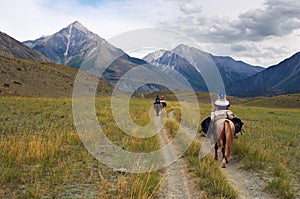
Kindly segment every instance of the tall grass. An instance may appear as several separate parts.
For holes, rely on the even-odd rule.
[[[266,189],[276,195],[282,198],[295,198],[298,190],[299,193],[300,175],[299,171],[300,153],[300,147],[299,145],[300,135],[299,131],[300,127],[299,117],[300,113],[299,109],[260,108],[256,107],[236,106],[234,111],[245,123],[245,129],[246,133],[237,140],[235,140],[234,153],[237,154],[244,169],[250,169],[262,174],[262,176],[266,181]]]
[[[151,172],[143,174],[137,174],[121,173],[117,172],[98,161],[93,157],[89,153],[84,147],[79,137],[73,124],[71,101],[70,99],[46,99],[3,97],[0,102],[0,198],[61,198],[65,197],[70,198],[150,198],[155,196],[161,180],[160,171]],[[132,139],[118,128],[113,119],[110,108],[110,98],[102,98],[96,100],[96,113],[106,135],[110,139],[117,145],[132,151],[152,151],[157,149],[159,145],[155,137],[147,139]],[[148,111],[143,110],[144,105],[148,103],[144,101],[135,101],[131,113],[135,121],[141,125],[146,124],[149,120],[148,115]]]
[[[205,190],[208,198],[237,198],[237,194],[235,190],[231,187],[226,177],[222,174],[220,165],[212,157],[208,156],[204,158],[199,159],[199,152],[201,145],[197,142],[193,142],[192,144],[186,152],[185,155],[190,165],[194,170],[194,172],[198,178],[197,182],[201,190]]]

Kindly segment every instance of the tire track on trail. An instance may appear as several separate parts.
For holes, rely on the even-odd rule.
[[[178,150],[176,146],[172,146],[169,150],[162,150],[163,152],[162,156],[166,162],[170,162],[173,160],[175,160],[170,166],[166,168],[166,172],[164,177],[165,179],[158,193],[158,198],[166,199],[191,199],[191,198],[195,199],[199,199],[204,198],[204,194],[200,190],[195,181],[196,177],[189,168],[188,165],[183,157],[177,158],[176,154],[178,154]],[[170,141],[164,128],[162,128],[162,132],[160,132],[159,136],[159,140],[161,147],[166,146]],[[161,122],[160,117],[156,118],[158,125],[162,125]]]

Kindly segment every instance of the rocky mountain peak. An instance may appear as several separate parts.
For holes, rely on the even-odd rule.
[[[74,30],[72,31],[76,30],[81,32],[85,34],[94,34],[90,31],[84,26],[79,22],[77,21],[73,22],[72,24],[68,25],[66,29],[70,31],[70,30]]]
[[[47,57],[52,61],[59,64],[71,65],[77,68],[81,65],[82,62],[85,58],[87,54],[97,47],[100,43],[104,41],[103,39],[89,30],[79,22],[75,21],[55,34],[45,37],[43,37],[33,41],[25,41],[24,44],[38,51]]]

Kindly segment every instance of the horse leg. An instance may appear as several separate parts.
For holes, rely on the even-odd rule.
[[[222,147],[221,151],[222,151],[223,158],[225,158],[225,147]]]
[[[226,168],[227,159],[226,156],[225,149],[226,143],[225,139],[224,139],[221,146],[222,155],[223,157],[222,162],[222,166],[220,167],[225,168]]]
[[[233,144],[234,136],[235,128],[234,130],[234,125],[232,124],[228,121],[226,121],[225,124],[225,141],[226,145],[224,145],[224,151],[225,153],[223,161],[223,163],[224,167],[227,162],[228,164],[228,159],[231,154]]]
[[[226,152],[225,154],[226,140],[225,138],[223,142],[222,151],[223,159],[225,159],[225,162],[228,163],[228,158]]]
[[[217,152],[218,148],[218,143],[216,143],[215,146],[215,160],[218,160],[218,156]]]

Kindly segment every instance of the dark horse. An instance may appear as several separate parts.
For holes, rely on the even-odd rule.
[[[224,168],[226,167],[226,163],[228,163],[228,159],[231,154],[232,150],[234,137],[235,131],[235,126],[233,122],[227,119],[222,119],[214,122],[214,138],[215,136],[217,137],[217,141],[215,145],[215,160],[219,159],[218,158],[217,149],[218,151],[218,143],[221,147],[221,149],[223,157],[222,164],[222,168]]]
[[[161,104],[160,103],[156,103],[155,102],[154,107],[156,114],[156,116],[159,116],[159,113],[161,109]]]

